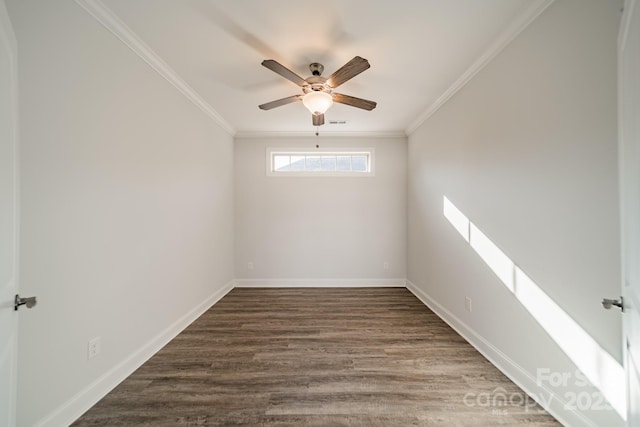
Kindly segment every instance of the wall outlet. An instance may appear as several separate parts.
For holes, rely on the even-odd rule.
[[[253,262],[248,262],[247,265],[247,269],[250,270],[254,270],[254,266]]]
[[[390,269],[389,268],[389,262],[386,262],[386,260],[383,264],[383,268],[386,270]]]
[[[469,297],[465,297],[465,310],[469,312],[472,312],[472,301]]]
[[[88,359],[91,359],[99,354],[101,350],[101,337],[97,337],[92,339],[88,342],[88,351],[87,355]]]

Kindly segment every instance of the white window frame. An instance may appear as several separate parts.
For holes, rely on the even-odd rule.
[[[266,151],[266,175],[272,177],[371,177],[375,176],[375,152],[374,148],[362,148],[344,147],[336,148],[332,147],[312,149],[286,148],[278,148],[268,147]],[[319,156],[331,154],[342,155],[365,155],[368,160],[368,171],[278,171],[274,170],[274,157],[278,155]]]

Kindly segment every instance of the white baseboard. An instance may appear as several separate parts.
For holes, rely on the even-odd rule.
[[[49,415],[37,422],[35,426],[50,427],[56,427],[64,425],[69,425],[95,404],[144,363],[231,290],[235,287],[233,279],[216,291],[200,304],[191,310],[163,331],[150,340],[134,353],[115,366],[66,402]]]
[[[540,402],[545,409],[564,425],[594,427],[598,426],[583,414],[575,410],[566,409],[565,400],[537,382],[535,377],[506,355],[452,313],[407,279],[236,279],[227,283],[200,304],[144,345],[137,351],[107,372],[35,425],[43,427],[69,425],[95,404],[195,320],[235,287],[406,287],[421,301],[474,347],[488,360],[524,391],[531,396],[545,396],[544,402]]]
[[[267,288],[282,287],[288,288],[297,287],[406,287],[406,279],[402,278],[388,279],[310,279],[235,279],[235,287],[263,287]]]
[[[561,423],[566,426],[576,426],[597,427],[596,423],[589,419],[582,413],[568,408],[564,399],[543,385],[539,384],[534,375],[527,371],[457,317],[410,281],[406,279],[406,287],[420,300],[476,349],[497,368],[526,393],[531,396],[544,396],[539,404]]]

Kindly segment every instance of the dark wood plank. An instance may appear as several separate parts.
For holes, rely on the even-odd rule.
[[[80,418],[73,426],[167,425],[176,426],[408,426],[417,425],[462,426],[515,425],[555,426],[560,425],[408,291],[404,288],[240,289],[233,290]],[[495,407],[472,404],[474,395],[493,392],[517,395],[516,404]]]

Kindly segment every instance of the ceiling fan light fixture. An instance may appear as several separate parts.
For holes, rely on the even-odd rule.
[[[313,114],[323,114],[332,106],[333,102],[333,98],[329,93],[322,91],[310,91],[304,95],[302,101],[305,107]]]
[[[339,93],[332,92],[336,88],[362,72],[370,68],[369,62],[364,58],[356,56],[333,73],[329,78],[321,77],[324,67],[318,63],[312,63],[309,67],[313,75],[304,79],[275,60],[269,59],[262,62],[263,66],[297,85],[301,88],[304,95],[295,95],[269,102],[258,106],[262,110],[268,110],[299,101],[312,113],[312,125],[319,126],[325,123],[325,112],[332,106],[334,102],[370,111],[376,107],[376,102]]]

